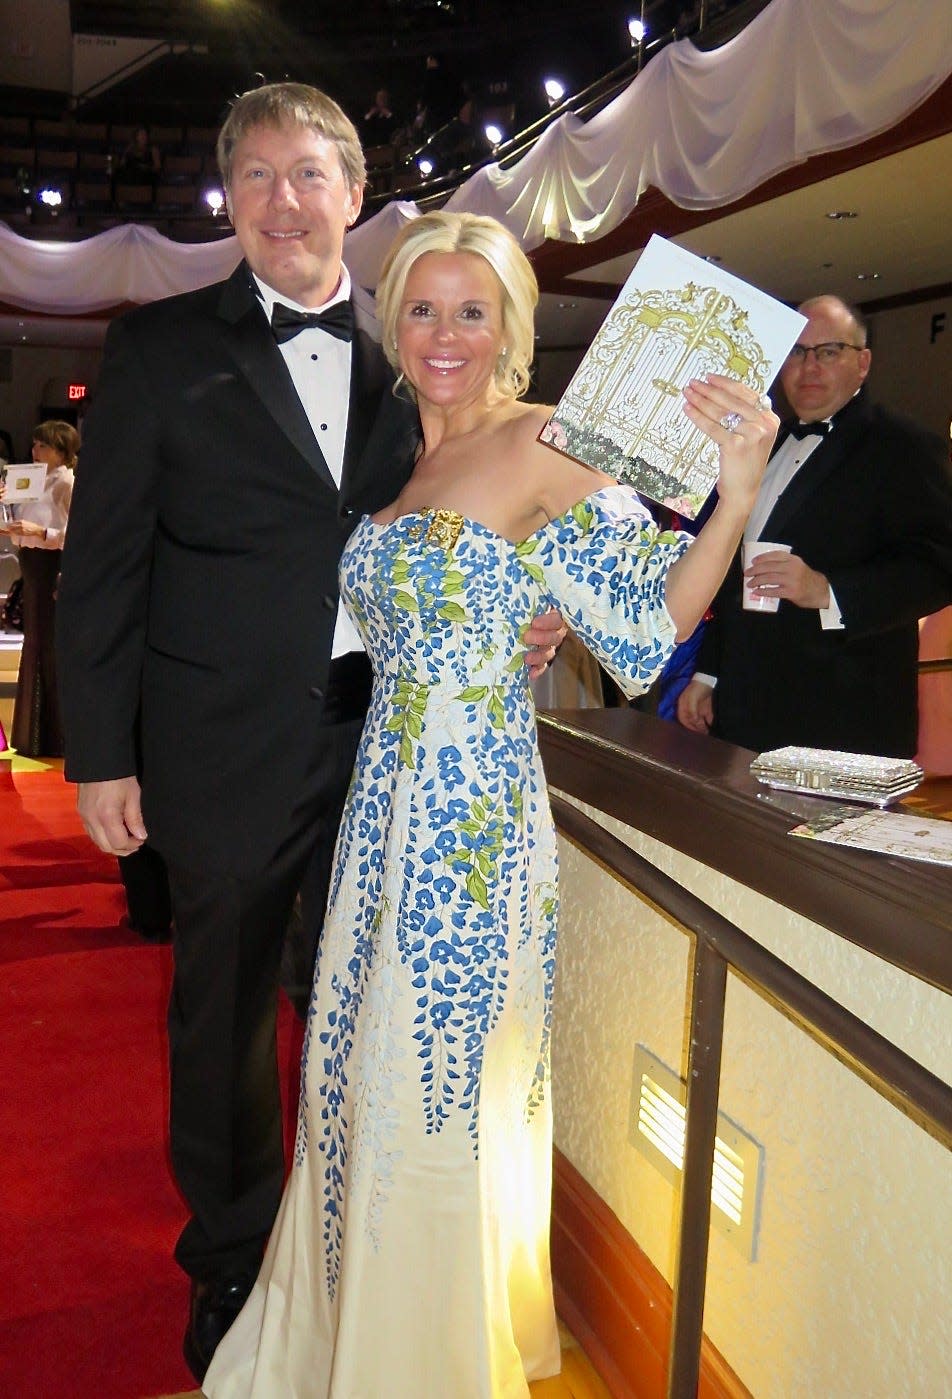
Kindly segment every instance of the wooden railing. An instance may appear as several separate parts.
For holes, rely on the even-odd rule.
[[[695,1399],[699,1379],[715,1140],[728,971],[736,973],[802,1030],[945,1146],[952,1149],[952,1088],[792,968],[565,799],[553,793],[552,808],[558,830],[630,888],[675,920],[696,942],[690,977],[690,1044],[686,1080],[686,1136],[673,1293],[674,1299],[667,1386],[668,1399]],[[633,826],[641,826],[635,798],[627,815],[624,810],[625,772],[605,785],[605,747],[619,747],[605,740],[605,722],[593,716],[590,722],[604,731],[587,739],[578,727],[564,725],[558,716],[541,716],[540,731],[550,785],[562,788]],[[671,725],[629,712],[613,722],[617,733],[624,732],[626,717],[648,738],[647,751],[629,754],[628,791],[633,770],[641,766],[650,783],[667,782],[677,798],[677,787],[692,780],[684,758],[692,752],[676,733],[672,750]],[[948,934],[950,880],[944,871],[945,902],[923,916],[922,942],[908,925],[902,966],[912,974],[952,994],[952,959]],[[729,746],[702,739],[702,745],[713,745],[713,768],[692,775],[702,809],[719,759]],[[730,750],[742,760],[724,768],[724,788],[743,786],[737,779],[750,760],[743,750]],[[932,943],[931,925],[945,928],[945,939]],[[827,924],[835,928],[841,916],[834,901]],[[795,907],[797,893],[779,899]]]

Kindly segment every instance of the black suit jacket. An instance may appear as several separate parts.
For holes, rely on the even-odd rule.
[[[155,846],[188,867],[240,874],[260,869],[288,831],[313,748],[338,604],[337,568],[343,546],[360,516],[392,500],[408,478],[418,431],[416,410],[392,395],[392,375],[377,344],[359,328],[353,344],[351,390],[342,487],[337,490],[243,265],[223,284],[149,305],[113,322],[92,409],[86,420],[58,600],[58,649],[66,734],[66,777],[77,782],[127,776],[141,769],[145,821]]]
[[[762,539],[789,544],[795,554],[828,578],[844,619],[844,630],[822,630],[818,612],[781,601],[777,614],[743,611],[741,604],[742,574],[739,553],[713,604],[713,615],[696,666],[717,676],[714,733],[757,751],[795,744],[899,756],[913,756],[917,743],[917,691],[918,619],[952,601],[952,488],[947,451],[940,439],[876,405],[862,392],[838,413],[833,431],[819,444],[782,493],[761,532]]]

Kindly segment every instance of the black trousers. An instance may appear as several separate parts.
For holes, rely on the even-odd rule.
[[[54,648],[55,590],[62,555],[60,551],[23,548],[19,553],[23,587],[23,638],[10,742],[23,757],[57,757],[63,755],[63,739],[56,676]]]
[[[302,899],[301,929],[307,946],[294,959],[311,974],[330,881],[334,847],[369,695],[371,673],[364,657],[335,664],[321,725],[316,730],[311,764],[302,781],[290,834],[261,873],[248,878],[213,875],[168,862],[174,919],[174,972],[168,1019],[171,1076],[170,1127],[172,1168],[192,1215],[178,1241],[175,1258],[190,1276],[202,1280],[256,1272],[280,1202],[285,1170],[276,1040],[277,997],[283,944],[297,893]]]
[[[164,937],[169,931],[172,915],[167,870],[161,856],[147,843],[131,854],[119,858],[117,862],[126,897],[129,926],[147,937]]]

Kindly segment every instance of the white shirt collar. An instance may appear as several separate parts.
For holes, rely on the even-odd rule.
[[[322,311],[333,305],[351,299],[351,279],[348,269],[341,263],[341,275],[337,289],[327,301],[316,307],[307,307],[274,290],[252,271],[252,277],[258,289],[266,316],[270,320],[274,304],[278,302],[295,310],[304,312]]]

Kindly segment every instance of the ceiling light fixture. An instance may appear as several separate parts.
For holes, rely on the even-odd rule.
[[[864,281],[867,280],[879,280],[881,275],[879,272],[861,272],[856,274],[856,280]]]
[[[856,219],[859,212],[850,210],[834,210],[826,213],[825,217],[830,220],[835,221]]]
[[[561,81],[553,77],[545,78],[543,85],[550,108],[562,100],[565,93],[565,88]]]

